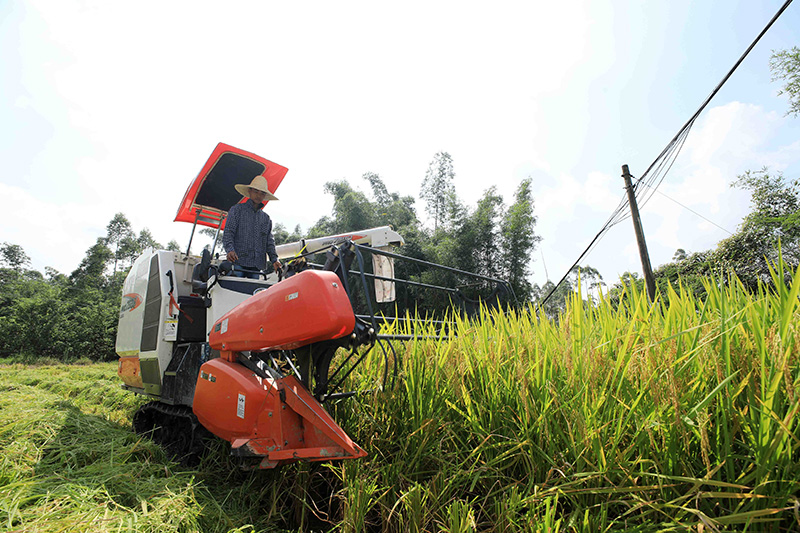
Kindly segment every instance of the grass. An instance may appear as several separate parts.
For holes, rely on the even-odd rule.
[[[279,525],[288,523],[274,510],[269,513],[269,504],[281,499],[271,491],[273,473],[263,472],[247,475],[238,471],[222,446],[212,452],[197,470],[189,471],[171,462],[159,447],[133,433],[130,424],[131,415],[142,401],[119,387],[114,363],[92,365],[3,366],[0,370],[0,530],[25,532],[88,531],[184,532],[199,531],[283,531]]]
[[[396,390],[374,393],[333,406],[334,416],[370,456],[357,461],[287,467],[277,472],[240,473],[221,445],[191,472],[171,463],[159,448],[131,433],[129,418],[141,400],[119,389],[114,365],[4,366],[0,373],[0,527],[13,531],[272,531],[332,528],[343,531],[555,532],[564,531],[795,531],[800,529],[800,468],[798,464],[800,393],[800,337],[798,333],[800,273],[795,273],[793,286],[750,294],[734,279],[709,280],[703,301],[679,287],[650,305],[644,292],[627,291],[615,307],[605,299],[590,307],[576,297],[556,322],[535,311],[512,313],[486,312],[478,321],[455,318],[457,337],[436,340],[434,330],[400,347],[404,367]],[[353,386],[372,390],[383,361],[375,355],[350,378]],[[784,277],[778,264],[775,279]]]

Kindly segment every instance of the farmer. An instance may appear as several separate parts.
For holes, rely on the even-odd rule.
[[[272,223],[268,214],[263,211],[265,200],[279,200],[268,190],[267,181],[263,175],[254,177],[249,185],[240,184],[235,185],[236,190],[243,196],[248,198],[246,202],[236,204],[229,210],[223,237],[223,245],[227,255],[227,259],[238,266],[255,271],[266,269],[266,255],[277,272],[282,266],[278,258],[272,233]],[[234,275],[241,277],[258,278],[258,272],[247,272],[235,271]]]

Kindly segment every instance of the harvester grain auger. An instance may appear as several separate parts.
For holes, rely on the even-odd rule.
[[[120,358],[118,373],[124,388],[153,399],[134,414],[133,428],[162,444],[175,458],[192,460],[213,435],[230,442],[232,454],[243,458],[243,467],[270,468],[297,461],[317,461],[363,457],[367,453],[344,432],[322,405],[353,396],[356,392],[342,390],[349,376],[376,346],[383,358],[382,387],[391,387],[397,375],[398,358],[393,342],[414,337],[407,326],[402,334],[381,333],[387,322],[396,324],[409,318],[398,316],[397,307],[420,311],[419,291],[441,291],[447,302],[465,304],[464,290],[437,285],[435,279],[447,279],[466,285],[480,284],[496,289],[490,303],[499,302],[497,291],[513,297],[506,282],[398,255],[391,250],[403,244],[403,238],[388,226],[285,244],[277,247],[279,258],[288,265],[284,272],[258,272],[258,279],[233,276],[238,267],[214,257],[217,241],[199,257],[186,253],[150,249],[135,261],[124,283],[116,348]],[[220,143],[184,196],[175,220],[197,225],[223,230],[227,212],[240,198],[233,187],[258,175],[266,175],[270,191],[276,191],[288,169],[255,155]],[[408,280],[395,275],[395,266],[407,273]],[[324,263],[311,262],[322,255]]]

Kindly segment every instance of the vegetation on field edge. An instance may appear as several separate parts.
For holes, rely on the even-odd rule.
[[[798,527],[798,385],[800,272],[787,273],[780,262],[773,269],[774,280],[793,279],[750,292],[735,278],[711,278],[701,300],[682,287],[650,306],[644,291],[628,287],[614,305],[604,295],[591,307],[577,293],[558,320],[550,320],[537,311],[486,312],[478,321],[456,318],[455,337],[435,340],[435,331],[404,345],[401,378],[395,390],[368,394],[333,405],[334,416],[370,454],[363,460],[317,465],[297,465],[274,472],[240,473],[222,445],[207,457],[198,469],[188,472],[169,462],[160,449],[130,433],[128,419],[140,400],[118,389],[112,366],[5,367],[0,377],[0,447],[3,460],[0,521],[12,530],[32,531],[81,530],[266,531],[329,527],[344,531],[790,531]],[[351,387],[373,389],[383,361],[370,360],[351,378]]]

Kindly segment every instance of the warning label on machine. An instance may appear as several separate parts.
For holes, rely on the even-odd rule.
[[[164,341],[174,342],[177,338],[178,323],[178,319],[169,318],[164,321]]]
[[[246,399],[245,395],[240,393],[238,396],[237,417],[244,419],[245,415],[245,399]]]

